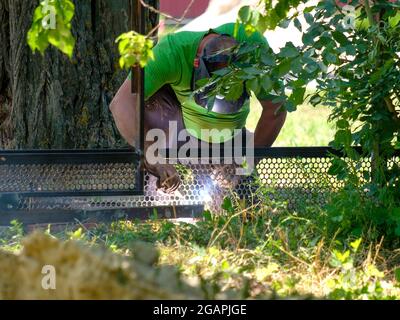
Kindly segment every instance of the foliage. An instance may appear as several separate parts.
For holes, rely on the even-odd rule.
[[[42,55],[49,45],[53,45],[71,58],[72,57],[75,44],[75,40],[71,32],[72,27],[71,22],[74,16],[75,6],[71,0],[45,0],[40,2],[39,6],[35,9],[31,28],[28,32],[27,39],[29,46],[34,53],[37,49]]]
[[[153,46],[153,41],[133,31],[129,32],[121,35],[116,39],[121,57],[120,58],[120,64],[121,68],[129,68],[133,66],[139,65],[143,68],[147,63],[150,59],[154,59],[154,55],[152,50]]]
[[[355,20],[352,25],[347,12],[339,1],[328,0],[319,2],[316,6],[306,7],[301,11],[296,7],[301,1],[277,1],[276,6],[265,0],[266,10],[262,13],[243,6],[239,14],[238,23],[244,24],[246,31],[273,29],[278,25],[284,28],[291,23],[303,33],[303,46],[297,47],[290,42],[276,54],[269,48],[258,47],[250,44],[240,45],[236,50],[236,58],[230,66],[216,72],[208,83],[200,83],[205,87],[211,88],[210,97],[220,93],[228,99],[236,100],[244,85],[248,92],[271,94],[274,103],[281,103],[289,111],[293,111],[307,100],[314,105],[326,105],[332,110],[331,120],[336,123],[336,134],[331,144],[334,148],[343,150],[350,161],[335,158],[330,172],[348,183],[346,191],[351,192],[355,187],[360,194],[367,190],[367,198],[375,204],[371,208],[361,195],[357,203],[347,204],[347,217],[354,222],[358,220],[355,206],[360,206],[360,215],[365,215],[365,228],[369,226],[368,222],[382,220],[387,229],[378,228],[391,237],[398,236],[399,219],[397,213],[400,206],[400,169],[398,161],[388,163],[399,147],[400,124],[400,17],[398,1],[375,1],[369,2],[353,1]],[[359,179],[354,173],[354,169],[359,170],[365,158],[370,158],[372,163],[371,172],[363,171],[363,179]],[[306,87],[312,80],[317,82],[316,92],[311,95],[306,95]],[[308,29],[304,29],[299,19],[299,15],[303,15],[308,25]],[[362,147],[360,154],[353,148],[356,144]],[[368,213],[373,207],[382,209],[370,214]],[[269,23],[265,23],[264,17],[269,17]],[[344,204],[339,200],[338,205]]]
[[[0,229],[0,247],[5,250],[10,251],[16,251],[20,249],[21,247],[21,241],[24,235],[24,232],[23,227],[21,223],[15,220],[14,220],[10,222],[10,227],[6,229]]]
[[[32,24],[27,37],[29,46],[34,53],[37,50],[43,54],[49,45],[53,45],[72,59],[75,43],[75,39],[71,31],[72,26],[71,22],[74,16],[75,6],[71,0],[45,0],[40,2],[39,6],[35,9]],[[120,64],[121,68],[127,68],[138,65],[144,67],[149,60],[154,58],[152,50],[154,42],[146,36],[131,31],[120,35],[116,40],[119,49],[120,57]]]
[[[368,260],[360,267],[355,267],[355,262],[362,239],[360,238],[350,243],[350,248],[342,252],[336,249],[333,250],[330,262],[331,265],[339,270],[336,275],[327,281],[327,287],[331,289],[328,295],[328,298],[333,299],[355,299],[359,298],[364,299],[396,299],[396,296],[385,296],[383,287],[393,287],[384,280],[384,273],[379,270],[374,263]]]
[[[378,188],[374,185],[369,184],[370,189],[361,183],[356,183],[357,177],[349,178],[344,188],[337,193],[332,195],[326,209],[327,218],[326,223],[326,227],[331,235],[339,231],[339,235],[345,237],[349,235],[359,236],[363,234],[370,240],[376,241],[384,234],[388,244],[394,247],[399,244],[398,240],[400,235],[400,208],[398,202],[398,192],[390,188]]]

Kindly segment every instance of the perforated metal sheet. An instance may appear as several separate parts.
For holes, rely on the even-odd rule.
[[[94,210],[112,208],[138,208],[158,206],[177,206],[204,205],[208,209],[219,211],[224,198],[228,195],[254,202],[263,197],[268,197],[286,201],[293,208],[309,203],[324,203],[329,195],[342,187],[342,182],[335,177],[328,174],[331,163],[329,153],[334,151],[328,148],[275,148],[256,152],[257,166],[256,174],[250,177],[235,176],[235,167],[209,164],[201,164],[184,166],[180,164],[177,168],[183,183],[175,194],[168,194],[156,189],[156,178],[146,172],[144,178],[144,196],[100,196],[49,197],[45,198],[31,197],[18,199],[17,205],[19,209],[27,210],[48,209]],[[110,186],[116,185],[118,178],[125,182],[133,172],[123,166],[109,164],[111,174],[102,176]],[[365,159],[360,167],[356,169],[361,178],[364,171],[370,171],[370,159]],[[400,158],[398,157],[389,161],[389,167],[395,163],[400,164]],[[86,173],[78,177],[81,180],[90,179],[91,175]],[[33,171],[40,176],[42,171]],[[114,184],[107,180],[114,179]],[[46,176],[51,179],[51,174]]]
[[[88,164],[86,165],[12,165],[0,167],[0,175],[2,178],[0,185],[0,191],[5,192],[36,192],[38,191],[49,192],[62,190],[66,192],[91,191],[108,191],[117,190],[134,191],[136,182],[135,173],[136,169],[128,164],[104,164],[94,165]]]
[[[54,152],[8,152],[0,153],[0,193],[19,193],[28,196],[47,196],[107,195],[114,193],[130,195],[142,194],[142,190],[138,166],[138,156],[131,152],[118,152],[114,151],[102,152]]]

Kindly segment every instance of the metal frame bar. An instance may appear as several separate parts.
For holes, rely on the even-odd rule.
[[[242,148],[241,155],[252,154],[254,155],[254,158],[293,158],[297,157],[310,158],[323,158],[328,157],[331,155],[342,156],[343,158],[344,153],[330,147],[318,146],[320,147],[282,147],[260,148],[255,148],[249,152],[247,148]],[[161,156],[167,159],[176,159],[175,155],[178,154],[179,150],[173,149],[165,149],[160,151]],[[216,147],[220,149],[220,157],[223,158],[227,150],[229,155],[235,155],[235,150],[231,148],[226,148],[222,145]],[[354,147],[354,151],[355,150],[360,153],[362,152],[362,147]],[[208,155],[212,156],[213,147],[210,147],[208,151]],[[198,149],[197,154],[201,156],[201,149]],[[190,159],[194,159],[194,157],[187,156]]]
[[[18,210],[1,212],[0,217],[0,226],[9,226],[11,221],[16,220],[25,225],[56,224],[63,224],[80,222],[85,223],[111,222],[119,220],[148,220],[154,217],[155,211],[157,214],[157,219],[169,219],[192,218],[201,218],[204,211],[204,205],[197,205],[195,206],[172,206],[154,207],[132,208],[105,209],[99,210],[29,210],[29,212],[22,210]]]
[[[77,190],[77,191],[54,192],[48,191],[44,192],[40,191],[34,192],[36,191],[30,192],[0,192],[0,196],[4,195],[5,196],[9,196],[14,195],[18,197],[28,198],[29,197],[37,197],[41,198],[54,197],[101,197],[124,196],[143,196],[143,192],[139,190],[123,190],[117,191],[113,190],[87,191],[82,191]]]
[[[81,164],[88,163],[116,163],[121,161],[133,163],[141,158],[133,149],[107,149],[105,150],[20,150],[16,151],[12,150],[0,150],[0,165],[13,164],[51,164],[55,163],[66,164],[72,164],[77,163]],[[339,156],[345,156],[342,152],[330,147],[274,147],[270,148],[254,148],[254,157],[259,158],[263,157],[276,158],[285,158],[302,157],[306,158],[321,157],[327,157],[331,154]],[[168,159],[170,155],[176,154],[176,150],[166,149],[159,152]],[[224,155],[225,149],[221,146],[220,151],[221,157]],[[355,150],[361,153],[361,147],[354,147]],[[246,150],[244,147],[241,154],[246,154]],[[212,149],[211,147],[208,154],[212,155]],[[395,155],[400,157],[400,150]],[[201,155],[200,148],[198,154]]]
[[[139,155],[130,149],[110,149],[108,150],[15,150],[0,150],[0,165],[19,164],[81,164],[104,163],[117,163],[123,161],[123,162],[132,163],[138,162],[140,159]]]
[[[136,66],[131,68],[132,78],[132,89],[131,87],[132,94],[138,94],[139,98],[139,109],[138,107],[139,115],[137,118],[136,128],[139,128],[139,151],[144,153],[144,114],[145,110],[144,87],[144,79],[145,75],[144,73],[144,69],[139,66]],[[129,0],[129,13],[130,19],[131,29],[141,34],[146,34],[145,19],[145,8],[141,5],[140,0]],[[144,191],[144,172],[141,170],[139,170],[138,185],[141,190]]]

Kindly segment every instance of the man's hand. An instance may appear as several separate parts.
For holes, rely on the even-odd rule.
[[[181,180],[178,173],[173,165],[167,164],[161,164],[151,165],[146,161],[144,161],[144,166],[146,170],[157,178],[157,188],[158,188],[167,193],[172,193],[176,191],[181,184]]]

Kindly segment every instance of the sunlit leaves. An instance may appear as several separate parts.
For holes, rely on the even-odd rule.
[[[396,268],[394,272],[395,274],[395,278],[398,283],[400,283],[400,268]]]
[[[304,100],[304,96],[306,91],[306,88],[304,87],[296,87],[293,91],[289,99],[294,105],[298,105],[302,104]]]
[[[119,36],[116,40],[117,41],[120,54],[120,68],[128,68],[139,65],[142,67],[144,67],[150,59],[154,59],[154,55],[152,50],[153,46],[153,41],[138,33],[131,31],[132,32],[125,33]]]
[[[47,0],[40,2],[39,6],[35,9],[31,28],[28,32],[27,39],[28,44],[34,53],[37,49],[42,55],[50,44],[52,45],[64,53],[70,58],[72,58],[75,44],[75,40],[71,32],[72,27],[71,22],[74,16],[75,7],[71,0]]]
[[[35,9],[31,28],[28,32],[27,39],[28,44],[33,52],[37,50],[43,54],[48,47],[52,45],[64,53],[70,58],[72,58],[75,45],[75,40],[71,31],[72,27],[71,23],[75,12],[75,7],[72,0],[45,0],[40,2],[39,6]],[[120,54],[120,64],[121,68],[127,68],[138,65],[144,67],[149,60],[154,58],[152,50],[153,46],[153,41],[142,35],[133,32],[129,32],[123,34],[116,39]]]
[[[350,243],[351,249],[352,247],[353,252],[357,252],[362,241],[362,238],[358,238],[360,239],[357,239],[354,241]]]
[[[389,21],[390,26],[394,28],[395,27],[399,25],[400,23],[400,12],[398,13],[393,17],[391,17],[390,16]]]
[[[254,33],[257,29],[257,26],[260,16],[259,12],[251,9],[250,6],[245,6],[240,9],[239,13],[238,22],[242,23],[244,26],[246,33],[250,35],[250,34]],[[236,27],[236,31],[238,30]]]

